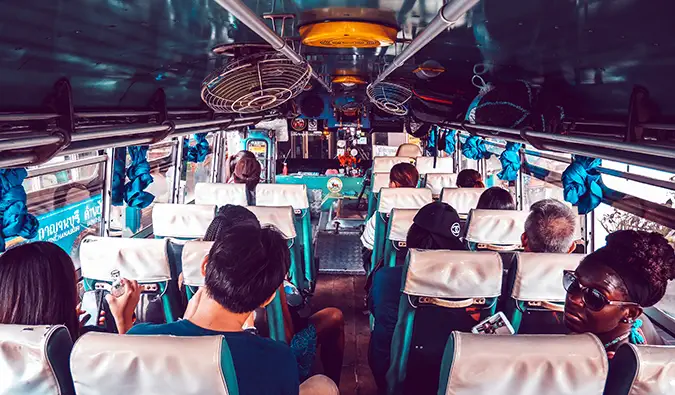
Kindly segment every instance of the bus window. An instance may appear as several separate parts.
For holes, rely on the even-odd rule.
[[[184,175],[181,181],[185,183],[185,190],[184,203],[190,203],[195,200],[194,193],[196,184],[202,182],[209,182],[211,178],[213,154],[210,152],[204,161],[199,163],[189,162],[185,161],[184,166]],[[214,138],[212,133],[207,134],[207,140],[211,150],[213,146]],[[192,134],[190,137],[190,146],[194,146],[197,142]]]

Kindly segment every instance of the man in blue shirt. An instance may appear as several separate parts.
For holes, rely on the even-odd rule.
[[[208,256],[202,264],[202,272],[205,277],[205,284],[191,302],[183,320],[167,324],[138,324],[127,333],[133,335],[154,335],[199,336],[220,335],[224,336],[230,348],[238,383],[240,395],[295,395],[299,393],[297,362],[289,347],[283,343],[242,331],[243,324],[256,308],[265,306],[272,301],[289,268],[290,260],[287,244],[280,233],[272,228],[261,228],[256,224],[248,222],[226,230],[214,243]]]

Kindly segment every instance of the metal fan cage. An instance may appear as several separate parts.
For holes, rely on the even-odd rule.
[[[300,94],[310,79],[312,70],[308,63],[295,64],[281,54],[274,52],[266,52],[256,54],[229,63],[224,67],[211,73],[202,83],[201,98],[212,109],[217,112],[232,113],[254,113],[264,111],[278,106]]]
[[[389,114],[402,116],[408,114],[408,109],[405,104],[412,98],[412,91],[403,85],[387,82],[381,82],[375,85],[369,84],[366,90],[367,95],[371,102],[377,106],[381,110]]]

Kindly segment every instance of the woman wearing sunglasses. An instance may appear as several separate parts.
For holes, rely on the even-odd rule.
[[[564,319],[566,325],[572,332],[579,333],[589,332],[594,334],[602,341],[610,359],[619,346],[628,342],[635,344],[664,344],[649,320],[643,314],[643,308],[653,306],[662,299],[666,291],[667,283],[675,278],[675,252],[662,235],[643,231],[624,230],[608,235],[606,246],[587,256],[575,271],[564,271],[563,284],[567,292]]]

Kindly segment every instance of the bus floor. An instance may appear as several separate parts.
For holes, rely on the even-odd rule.
[[[368,314],[364,314],[364,304],[365,292],[364,287],[366,279],[365,275],[341,275],[320,273],[311,305],[314,311],[327,307],[337,307],[343,312],[345,323],[345,348],[342,371],[339,388],[342,395],[376,395],[377,390],[367,359],[370,335]],[[317,369],[319,373],[322,369]]]

